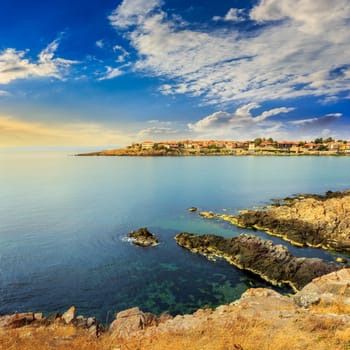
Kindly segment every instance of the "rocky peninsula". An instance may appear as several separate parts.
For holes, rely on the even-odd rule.
[[[142,311],[136,307],[119,312],[108,329],[97,324],[93,318],[87,319],[76,315],[74,307],[70,308],[64,315],[55,315],[49,320],[38,315],[34,317],[32,313],[4,316],[0,316],[0,348],[5,349],[45,350],[50,349],[93,350],[161,350],[165,349],[180,350],[186,349],[197,350],[222,350],[226,349],[239,350],[290,350],[301,349],[344,350],[350,347],[350,269],[344,269],[315,279],[292,297],[283,296],[273,290],[261,288],[247,290],[237,301],[212,309],[206,308],[198,310],[192,314],[173,317],[166,315],[156,316]]]
[[[323,262],[323,260],[316,258],[296,258],[289,252],[287,248],[281,245],[273,245],[272,241],[266,241],[256,236],[252,235],[242,234],[237,237],[231,238],[226,238],[214,235],[198,235],[184,232],[179,234],[175,237],[176,241],[180,246],[189,250],[194,253],[199,253],[211,259],[218,257],[223,259],[240,269],[252,272],[274,285],[289,285],[296,291],[298,291],[315,278],[340,269],[337,265]]]
[[[350,190],[340,192],[327,191],[325,195],[309,194],[304,194],[279,200],[274,200],[273,204],[262,209],[256,210],[242,210],[240,215],[213,214],[209,215],[202,214],[203,217],[210,218],[214,218],[227,221],[239,227],[244,228],[262,230],[269,234],[280,237],[287,241],[298,246],[308,246],[339,251],[350,251]]]

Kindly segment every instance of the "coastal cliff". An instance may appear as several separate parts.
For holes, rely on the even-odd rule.
[[[278,200],[272,205],[266,208],[257,210],[243,210],[239,216],[220,214],[214,214],[210,217],[227,221],[237,226],[244,228],[251,228],[264,231],[269,234],[277,236],[298,246],[309,246],[340,251],[350,251],[350,190],[340,192],[335,192],[329,191],[324,195],[304,194],[282,200]]]
[[[293,297],[283,296],[273,290],[261,288],[247,290],[239,300],[213,309],[200,309],[191,315],[179,315],[173,318],[165,316],[158,317],[135,308],[120,312],[107,331],[97,336],[84,327],[79,327],[77,321],[78,317],[68,312],[66,322],[61,316],[48,323],[27,320],[28,323],[6,324],[5,319],[9,320],[10,316],[0,317],[0,349],[9,349],[43,350],[52,349],[91,350],[161,350],[165,349],[180,350],[186,349],[195,350],[249,350],[262,349],[286,350],[305,349],[344,350],[350,347],[350,269],[343,269],[313,280]],[[12,319],[17,319],[16,315],[12,315]]]

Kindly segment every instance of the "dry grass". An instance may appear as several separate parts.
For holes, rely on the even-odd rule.
[[[339,299],[330,303],[322,302],[317,305],[315,305],[310,307],[313,312],[320,314],[332,314],[345,315],[349,315],[350,313],[350,305],[345,304],[343,300]]]
[[[146,330],[141,336],[126,340],[114,339],[107,334],[97,339],[88,335],[86,331],[76,329],[69,326],[53,326],[46,328],[39,328],[29,327],[0,332],[0,349],[7,350],[46,350],[50,349],[91,350],[162,350],[166,349],[175,350],[189,349],[194,350],[281,350],[345,350],[350,349],[350,326],[330,318],[322,318],[318,315],[310,315],[303,319],[293,319],[276,324],[276,320],[267,321],[247,319],[243,317],[236,319],[228,319],[226,323],[218,325],[209,320],[198,328],[184,332],[170,331],[166,333],[153,332],[149,334]]]

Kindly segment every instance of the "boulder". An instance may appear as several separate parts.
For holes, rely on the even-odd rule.
[[[146,228],[141,228],[135,231],[131,231],[129,234],[129,237],[132,238],[132,242],[136,245],[144,247],[153,246],[158,244],[158,238],[153,234]]]
[[[75,316],[75,307],[73,306],[71,306],[61,317],[67,325],[68,324],[70,323],[74,320]]]
[[[138,307],[135,307],[130,309],[124,310],[116,314],[116,318],[111,324],[109,328],[109,332],[114,335],[120,338],[125,338],[141,330],[145,327],[146,320],[145,315]]]

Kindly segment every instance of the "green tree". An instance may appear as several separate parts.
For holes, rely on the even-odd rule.
[[[322,137],[320,138],[316,138],[314,141],[314,143],[318,144],[322,144],[324,142]]]
[[[255,146],[259,146],[262,142],[262,139],[260,138],[255,138],[254,141]]]

